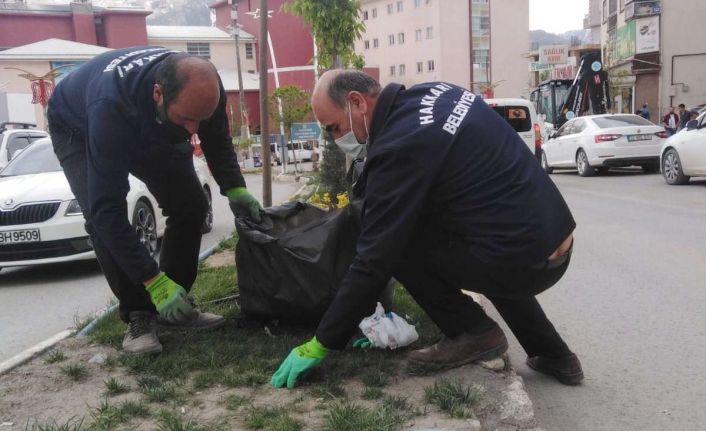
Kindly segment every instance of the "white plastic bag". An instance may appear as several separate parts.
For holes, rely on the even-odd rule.
[[[378,302],[374,314],[363,319],[358,326],[374,347],[396,349],[410,344],[418,339],[418,335],[414,326],[410,324],[403,318],[393,312],[386,313],[380,302]]]

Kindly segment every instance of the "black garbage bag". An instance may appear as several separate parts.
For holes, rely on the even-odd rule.
[[[241,312],[249,317],[262,320],[276,320],[290,324],[316,325],[335,296],[339,285],[355,255],[355,244],[360,231],[358,205],[349,205],[341,209],[326,211],[312,205],[301,202],[293,202],[266,209],[262,222],[258,224],[250,220],[235,218],[239,239],[236,250]]]

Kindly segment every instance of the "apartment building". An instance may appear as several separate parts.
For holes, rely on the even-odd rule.
[[[651,115],[651,120],[658,123],[669,107],[683,103],[689,108],[706,104],[706,50],[703,45],[706,35],[706,9],[696,6],[697,2],[682,0],[668,2],[656,0],[589,0],[594,3],[599,1],[602,15],[601,38],[604,63],[608,69],[615,102],[615,109],[619,112],[634,112],[647,102]]]
[[[361,17],[366,29],[361,39],[355,45],[356,52],[364,56],[367,67],[379,67],[381,83],[399,82],[408,86],[427,81],[445,81],[472,89],[475,93],[498,97],[518,97],[527,93],[527,61],[525,57],[529,43],[529,2],[525,0],[362,0]]]

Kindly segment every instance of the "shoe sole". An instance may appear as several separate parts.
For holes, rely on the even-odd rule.
[[[532,369],[543,374],[553,377],[563,384],[573,386],[580,384],[584,380],[584,375],[582,371],[577,373],[569,374],[565,374],[559,373],[553,370],[533,365],[530,361],[526,361],[526,364]]]
[[[154,348],[141,351],[131,351],[125,350],[123,347],[123,353],[124,353],[131,356],[138,356],[157,355],[162,353],[163,349],[164,348],[160,345],[156,347],[154,347]]]
[[[209,325],[194,326],[186,325],[182,325],[160,322],[157,323],[157,328],[161,330],[167,330],[171,329],[182,330],[203,331],[207,331],[214,330],[221,327],[226,323],[225,319],[221,319],[223,320],[216,321]]]
[[[488,350],[456,362],[450,363],[439,363],[419,361],[412,359],[408,359],[408,362],[413,365],[427,368],[431,367],[437,370],[440,370],[456,368],[464,365],[479,361],[486,361],[494,359],[501,356],[503,354],[508,350],[508,344],[506,339],[503,344],[500,345]]]

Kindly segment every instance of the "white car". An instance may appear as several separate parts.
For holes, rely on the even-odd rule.
[[[591,176],[597,172],[603,172],[612,167],[639,166],[646,172],[655,172],[659,171],[660,150],[667,134],[663,127],[654,124],[638,115],[630,114],[601,114],[574,118],[566,123],[542,146],[541,163],[546,173],[552,173],[554,168],[577,168],[579,176],[586,177]]]
[[[545,129],[532,103],[526,99],[514,98],[490,98],[484,100],[490,107],[508,122],[524,141],[528,148],[539,160],[541,151],[541,146],[545,139]]]
[[[690,177],[706,176],[706,110],[697,119],[689,121],[688,126],[666,140],[661,149],[661,162],[662,174],[666,182],[671,185],[685,184],[689,182]]]
[[[85,228],[81,209],[74,197],[48,137],[32,143],[0,172],[0,267],[21,266],[91,259],[95,256]],[[130,190],[127,196],[128,213],[142,243],[153,256],[158,251],[158,241],[165,231],[165,220],[155,198],[147,189],[146,185],[135,177],[129,176]],[[203,233],[210,231],[213,225],[213,213],[211,207],[211,175],[205,162],[194,156],[196,170],[209,201],[209,212],[202,228]]]
[[[39,139],[49,137],[48,133],[44,131],[34,129],[35,125],[27,123],[4,122],[0,124],[0,169],[7,165],[12,158],[19,154],[23,150],[33,142]]]

